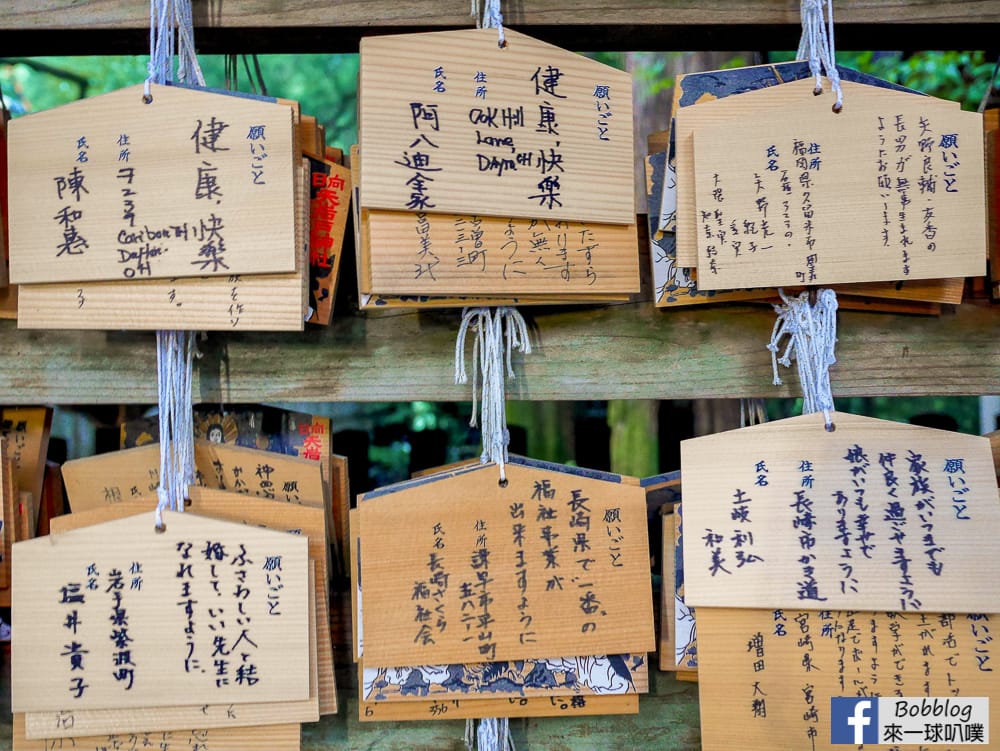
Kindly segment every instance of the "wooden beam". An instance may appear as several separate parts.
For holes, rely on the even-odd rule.
[[[783,387],[772,387],[770,353],[765,349],[775,317],[767,306],[701,306],[696,309],[661,311],[648,304],[629,304],[584,310],[544,312],[524,309],[533,328],[534,352],[517,363],[518,378],[508,383],[508,398],[532,400],[790,397],[798,395],[797,376],[785,368]],[[458,311],[428,313],[384,313],[336,318],[332,327],[287,334],[213,334],[200,345],[203,355],[195,367],[195,401],[211,402],[295,401],[300,402],[427,400],[466,401],[471,387],[452,384],[454,341],[459,321]],[[1000,353],[994,341],[1000,326],[1000,308],[963,305],[936,318],[848,312],[840,313],[838,363],[831,372],[835,396],[1000,394]],[[18,331],[10,321],[0,322],[0,391],[6,404],[156,403],[154,336],[150,333],[39,331]]]
[[[632,50],[699,49],[794,49],[799,36],[799,0],[604,0],[584,5],[570,0],[522,0],[504,4],[505,21],[510,27],[577,50],[606,49]],[[472,26],[466,0],[425,0],[403,4],[394,0],[340,0],[330,3],[277,0],[193,0],[199,52],[308,52],[352,51],[361,35]],[[144,0],[48,0],[11,0],[0,7],[0,47],[6,55],[125,53],[148,53],[148,3]],[[1000,25],[999,0],[885,0],[843,0],[837,2],[838,48],[872,49],[885,38],[905,38],[910,49],[942,47],[942,25],[963,27],[960,35],[947,34],[969,49],[991,49]]]

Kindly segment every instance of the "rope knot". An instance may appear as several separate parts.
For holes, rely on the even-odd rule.
[[[474,332],[472,362],[472,412],[470,426],[477,426],[478,401],[481,397],[481,428],[483,449],[481,459],[483,463],[493,462],[498,463],[503,480],[509,440],[505,411],[505,378],[514,378],[512,355],[515,350],[528,355],[531,350],[527,326],[519,312],[514,307],[464,308],[455,347],[455,381],[459,384],[468,383],[468,375],[465,363],[466,339],[470,331]]]
[[[803,393],[803,414],[824,411],[830,423],[830,412],[834,409],[828,369],[835,363],[837,298],[834,292],[828,289],[821,290],[814,305],[809,304],[809,292],[803,292],[798,298],[789,298],[779,289],[784,304],[776,307],[777,317],[767,349],[772,353],[773,384],[778,386],[782,384],[778,371],[778,363],[790,368],[792,358],[797,361],[799,378]],[[784,337],[788,337],[788,343],[783,354],[778,358],[779,344]]]

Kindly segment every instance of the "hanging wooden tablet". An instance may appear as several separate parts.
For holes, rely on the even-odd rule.
[[[706,751],[726,751],[733,748],[834,751],[846,746],[831,744],[831,697],[845,696],[962,697],[990,697],[989,720],[994,729],[1000,721],[1000,704],[995,700],[997,684],[991,652],[992,638],[1000,616],[983,614],[891,613],[836,609],[737,610],[712,607],[698,609],[700,657],[699,674],[702,748]],[[923,733],[893,747],[903,749],[934,748]],[[956,749],[971,747],[954,742],[939,747]],[[928,718],[929,728],[943,720]]]
[[[676,82],[677,95],[673,98],[671,115],[673,155],[676,178],[676,199],[675,228],[678,235],[677,259],[680,266],[694,268],[697,264],[696,234],[697,224],[694,209],[693,131],[703,125],[728,118],[737,128],[744,118],[761,111],[753,99],[730,104],[736,109],[722,108],[700,109],[701,104],[726,99],[736,99],[745,94],[767,89],[772,107],[792,107],[800,98],[797,91],[782,88],[790,83],[815,80],[807,62],[795,61],[787,63],[683,74],[678,76]],[[841,66],[837,66],[842,81],[887,90],[923,96],[920,92]],[[671,229],[669,222],[663,229]]]
[[[333,670],[333,662],[326,583],[329,579],[327,550],[328,538],[324,508],[298,505],[290,506],[276,503],[271,499],[250,497],[213,488],[190,487],[188,500],[185,504],[185,513],[300,535],[307,539],[309,557],[317,572],[314,591],[317,604],[316,629],[319,681],[319,705],[321,714],[335,713],[337,704]],[[104,506],[83,512],[76,512],[53,521],[53,532],[57,533],[136,515],[155,507],[155,501],[131,500],[109,506]]]
[[[462,30],[364,38],[361,45],[359,126],[361,147],[367,161],[363,167],[361,200],[364,207],[394,210],[532,217],[623,224],[634,223],[631,75],[513,31],[506,33],[507,46],[499,48],[495,29]]]
[[[142,749],[153,749],[157,751],[242,751],[298,751],[301,747],[301,727],[297,724],[267,725],[230,729],[225,728],[154,732],[146,731],[72,737],[72,743],[53,739],[28,740],[24,735],[24,716],[16,713],[13,718],[13,751],[53,751],[67,749],[78,751],[136,751]]]
[[[844,84],[850,103],[839,114],[831,111],[824,99],[810,95],[808,82],[786,84],[803,92],[795,108],[761,112],[742,122],[735,134],[730,124],[699,128],[693,136],[699,284],[704,289],[727,289],[739,286],[817,284],[982,275],[985,269],[984,179],[981,115],[962,111],[942,100]],[[772,90],[765,89],[733,99],[769,101]],[[725,106],[729,101],[705,103],[698,108]]]
[[[982,552],[1000,533],[1000,503],[987,439],[835,412],[835,431],[824,430],[824,414],[816,413],[682,442],[682,471],[684,479],[684,522],[694,535],[683,548],[686,601],[694,606],[778,608],[865,608],[892,611],[966,612],[1000,600],[1000,581],[982,564]]]
[[[8,122],[6,108],[0,114],[0,185],[4,186],[0,197],[0,288],[6,288],[9,284],[8,261],[8,197],[9,190],[8,169],[7,134]]]
[[[13,523],[13,501],[7,498],[11,493],[11,480],[9,476],[10,467],[7,457],[7,439],[0,435],[0,590],[8,590],[10,586],[10,576],[11,572],[10,553],[13,531],[10,527]],[[9,603],[9,593],[6,599]]]
[[[25,734],[28,739],[50,738],[71,738],[78,735],[93,735],[144,732],[148,731],[167,732],[197,726],[204,729],[235,728],[257,725],[272,725],[290,722],[315,722],[319,720],[319,690],[316,631],[318,607],[315,594],[313,565],[310,561],[310,570],[308,603],[309,611],[309,698],[297,701],[261,702],[186,705],[182,704],[168,706],[107,709],[73,709],[54,711],[24,713]],[[89,512],[83,516],[95,518],[108,515],[104,509],[99,512]]]
[[[543,658],[547,655],[618,654],[651,650],[653,637],[644,494],[640,487],[618,476],[514,458],[506,467],[507,483],[499,486],[495,465],[480,465],[405,482],[364,495],[360,504],[360,577],[364,584],[364,660],[369,667]]]
[[[361,207],[355,198],[356,255],[359,298],[361,308],[426,307],[585,303],[628,300],[626,292],[591,290],[605,270],[614,269],[610,279],[605,278],[600,287],[619,286],[632,293],[640,289],[635,227],[545,220],[376,211]],[[352,150],[352,170],[357,190],[361,159],[356,145]],[[373,232],[377,239],[378,261],[373,260]],[[570,240],[580,240],[575,254],[569,251]],[[416,289],[411,293],[394,293],[390,289]],[[491,245],[502,253],[490,253],[490,237],[497,241]],[[446,289],[459,289],[459,294],[449,294]]]
[[[238,703],[308,699],[308,578],[306,540],[291,535],[169,512],[164,514],[165,532],[155,533],[151,514],[17,544],[13,560],[13,617],[33,627],[15,630],[12,646],[13,711],[30,711],[170,706],[181,696],[192,703]],[[218,637],[224,638],[227,651],[242,650],[229,661],[215,662],[212,656]]]
[[[11,280],[17,283],[210,276],[293,271],[296,267],[293,134],[290,108],[270,101],[172,86],[151,85],[147,103],[141,84],[21,118],[10,124],[10,178],[19,188],[10,197]]]
[[[314,507],[323,507],[325,494],[319,463],[291,456],[202,440],[196,440],[195,448],[196,483],[205,487]],[[159,483],[159,443],[70,461],[62,467],[69,507],[76,512],[136,499],[154,499]]]
[[[350,169],[329,160],[310,157],[310,233],[309,237],[310,293],[308,322],[329,325],[332,316],[352,191]]]

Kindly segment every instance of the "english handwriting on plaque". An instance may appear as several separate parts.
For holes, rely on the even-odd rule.
[[[284,248],[284,241],[294,235],[291,108],[270,101],[153,85],[149,103],[143,104],[142,86],[125,89],[23,118],[12,131],[20,153],[11,163],[12,174],[27,193],[12,201],[12,271],[21,282],[76,282],[288,272],[295,269],[294,247]],[[86,288],[80,288],[80,304],[86,304]]]
[[[617,173],[631,149],[631,101],[628,75],[514,32],[507,50],[497,50],[495,40],[477,30],[396,36],[381,40],[366,40],[362,48],[362,150],[374,159],[363,169],[362,198],[367,207],[422,212],[530,216],[554,219],[579,219],[626,224],[634,220],[629,198],[604,189],[599,202],[586,183],[597,176],[617,185],[623,176]],[[478,199],[490,195],[485,207]]]

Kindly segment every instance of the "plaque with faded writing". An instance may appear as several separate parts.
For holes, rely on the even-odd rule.
[[[982,128],[982,115],[960,110],[950,102],[858,85],[844,91],[847,103],[839,114],[832,112],[827,98],[806,95],[793,107],[761,110],[734,128],[730,122],[697,129],[694,134],[695,214],[698,254],[698,285],[706,290],[759,286],[883,281],[983,275],[985,270],[986,238]],[[809,83],[799,82],[738,96],[733,101],[744,103],[789,87],[801,88]],[[725,101],[702,104],[692,110],[728,105]]]
[[[699,671],[702,747],[705,751],[727,751],[734,748],[835,751],[846,746],[831,744],[831,697],[865,696],[944,697],[991,697],[990,719],[994,729],[1000,721],[1000,702],[995,701],[997,685],[992,658],[993,638],[999,618],[995,615],[780,609],[776,610],[705,608],[698,610]],[[971,747],[954,741],[963,739],[942,715],[926,718],[931,735],[879,738],[888,747],[911,751],[929,748],[954,751]]]
[[[23,714],[14,714],[13,719],[13,751],[59,751],[72,749],[76,751],[138,751],[149,748],[158,751],[298,751],[301,747],[301,728],[299,724],[276,724],[237,728],[207,728],[153,732],[144,730],[114,734],[79,735],[65,741],[54,738],[32,740],[25,738],[25,722]]]
[[[971,612],[1000,601],[1000,581],[982,554],[1000,534],[1000,502],[987,438],[834,412],[835,431],[824,430],[824,415],[816,413],[682,442],[686,537],[683,552],[686,603],[697,606],[776,608],[865,608],[890,611]]]
[[[10,273],[14,283],[116,280],[288,272],[296,269],[292,109],[273,101],[176,87],[151,85],[149,103],[139,85],[21,118],[10,124],[10,179],[19,186],[10,196]]]
[[[634,224],[632,101],[631,75],[508,29],[505,48],[498,48],[496,30],[462,30],[364,38],[361,45],[359,128],[362,154],[361,202],[364,207],[406,211],[569,219],[616,224]]]
[[[614,654],[649,651],[654,645],[644,490],[618,476],[523,460],[506,465],[506,485],[500,484],[496,465],[479,465],[417,479],[366,494],[360,504],[360,575],[364,590],[364,663],[369,667],[513,660],[559,655]]]
[[[156,533],[152,513],[16,544],[13,560],[13,613],[32,627],[21,629],[13,636],[12,659],[13,712],[171,706],[183,695],[186,702],[215,704],[302,700],[309,697],[308,552],[305,538],[191,515],[164,512],[165,531]]]
[[[599,294],[639,292],[639,278],[636,225],[621,226],[556,220],[445,214],[369,211],[367,225],[371,259],[371,288],[387,294],[500,294]]]
[[[442,700],[428,699],[405,702],[378,702],[361,700],[359,704],[359,718],[362,722],[385,721],[467,719],[494,716],[508,717],[583,716],[621,714],[638,714],[638,694],[592,696],[570,695],[542,697],[470,698]]]
[[[319,463],[297,457],[204,440],[195,440],[196,485],[284,502],[317,507],[323,507],[324,491]],[[155,498],[159,482],[159,444],[148,445],[69,461],[62,468],[65,487],[71,510],[78,512],[130,500]]]

